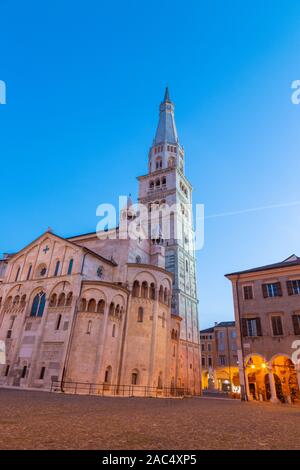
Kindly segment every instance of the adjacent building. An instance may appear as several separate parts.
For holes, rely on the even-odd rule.
[[[200,331],[201,354],[202,370],[202,386],[203,390],[230,392],[239,395],[240,389],[238,363],[237,348],[237,334],[234,321],[227,321],[216,323],[213,327]]]
[[[59,389],[76,391],[126,393],[134,388],[136,393],[161,395],[179,390],[192,394],[200,394],[200,356],[192,212],[191,208],[192,188],[184,173],[184,151],[179,142],[174,117],[174,106],[167,89],[160,107],[158,128],[149,153],[147,174],[139,178],[139,201],[146,206],[148,215],[145,228],[138,223],[138,214],[131,201],[121,212],[120,228],[62,238],[49,230],[16,253],[2,260],[0,264],[0,338],[6,345],[6,364],[0,366],[0,385],[49,389],[54,382]],[[176,217],[172,214],[170,236],[163,238],[160,216],[162,206],[177,204],[180,209]],[[125,219],[128,223],[136,220],[136,229],[141,235],[149,230],[148,236],[124,237],[121,227]],[[154,224],[151,216],[154,211],[157,215]],[[180,228],[183,237],[176,236]]]
[[[237,336],[239,371],[243,398],[247,399],[266,400],[286,402],[292,402],[300,399],[299,387],[300,383],[300,258],[293,255],[281,262],[239,272],[231,273],[226,276],[232,284]]]

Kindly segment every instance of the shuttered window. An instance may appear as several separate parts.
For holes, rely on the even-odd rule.
[[[287,281],[287,285],[288,295],[300,295],[300,280],[294,280],[290,281]]]
[[[293,315],[292,317],[294,330],[294,334],[296,335],[300,335],[300,315]]]
[[[252,286],[245,286],[243,287],[244,293],[244,298],[245,300],[249,300],[253,299],[253,290]]]
[[[275,283],[264,284],[262,285],[263,297],[266,298],[278,297],[282,296],[282,290],[280,281]]]
[[[275,336],[279,336],[283,335],[282,318],[279,316],[273,316],[271,319],[272,323],[272,328],[274,337]]]
[[[251,337],[262,336],[262,333],[261,322],[260,318],[257,317],[255,318],[248,319],[244,318],[242,320],[242,333],[244,337]]]

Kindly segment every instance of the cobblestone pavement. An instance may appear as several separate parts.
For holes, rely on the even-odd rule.
[[[228,400],[204,398],[184,399],[115,398],[56,394],[40,392],[0,389],[0,449],[158,449],[300,449],[300,407],[289,405],[274,405],[267,403],[242,403],[237,400]]]

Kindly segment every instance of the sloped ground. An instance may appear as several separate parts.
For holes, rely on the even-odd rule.
[[[104,398],[89,396],[77,396],[40,392],[0,389],[0,449],[148,449],[171,449],[300,449],[300,407],[288,405],[274,405],[267,403],[242,403],[237,400],[228,400],[205,398],[182,399]]]

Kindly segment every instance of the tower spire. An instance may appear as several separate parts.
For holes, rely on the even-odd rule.
[[[164,101],[160,104],[160,108],[159,121],[154,141],[155,145],[162,143],[177,144],[178,142],[178,137],[177,132],[174,115],[174,104],[170,99],[169,90],[167,86],[166,88],[164,97]]]
[[[165,102],[171,102],[169,94],[169,92],[168,85],[165,90],[164,101]]]

